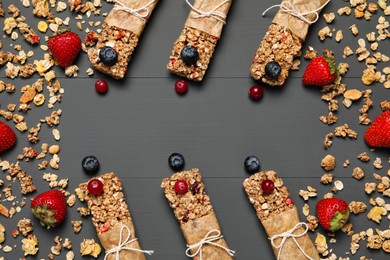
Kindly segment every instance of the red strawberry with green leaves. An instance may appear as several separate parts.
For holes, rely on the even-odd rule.
[[[302,79],[304,85],[321,86],[329,85],[334,81],[337,75],[337,67],[332,58],[325,56],[321,56],[312,59],[307,66]]]
[[[64,31],[53,36],[48,39],[48,47],[58,64],[60,66],[65,68],[73,64],[78,56],[80,52],[82,43],[80,37],[76,33],[69,31]]]
[[[62,192],[58,190],[50,190],[40,194],[35,197],[31,202],[30,208],[32,209],[32,213],[40,220],[41,225],[45,226],[49,229],[50,227],[54,227],[63,221],[66,215],[67,206],[66,202],[66,198]]]
[[[15,145],[16,141],[16,136],[13,130],[5,123],[1,121],[0,122],[0,153],[11,148]]]
[[[384,148],[390,148],[390,111],[386,111],[379,115],[373,122],[366,131],[365,134],[365,140],[367,144],[371,147]]]
[[[332,232],[336,231],[340,229],[347,223],[350,213],[349,207],[347,203],[343,200],[338,198],[326,198],[328,199],[323,199],[318,202],[316,206],[317,217],[318,217],[320,223],[323,228]]]

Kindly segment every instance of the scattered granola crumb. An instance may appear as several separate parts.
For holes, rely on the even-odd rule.
[[[334,156],[327,154],[329,155],[327,155],[322,159],[321,163],[321,167],[323,167],[325,171],[330,171],[334,169],[335,167],[335,157],[332,157]]]
[[[101,248],[99,244],[94,241],[94,239],[84,239],[83,242],[80,243],[80,252],[82,256],[89,255],[94,256],[92,257],[97,258],[101,252]]]
[[[25,256],[30,255],[35,255],[38,251],[39,250],[38,245],[38,239],[35,235],[31,235],[31,234],[26,237],[28,238],[23,238],[21,242],[22,242],[22,249],[24,253]]]

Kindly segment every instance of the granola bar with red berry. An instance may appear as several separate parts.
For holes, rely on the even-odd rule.
[[[215,49],[217,42],[219,39],[229,11],[232,1],[233,0],[195,0],[193,5],[186,1],[192,9],[188,17],[183,30],[178,38],[174,43],[167,68],[170,72],[195,81],[201,81],[205,74]]]
[[[118,79],[122,79],[126,74],[131,57],[138,43],[139,38],[144,30],[146,23],[150,17],[159,0],[117,0],[115,5],[106,18],[103,24],[103,31],[97,37],[96,47],[88,49],[88,56],[91,63],[97,70]]]
[[[269,170],[253,174],[252,176],[244,180],[243,185],[244,189],[248,196],[249,201],[253,204],[257,215],[261,222],[271,242],[273,251],[277,259],[294,259],[298,260],[316,259],[320,259],[315,247],[307,233],[308,229],[306,223],[300,222],[297,208],[293,203],[290,197],[290,194],[282,179],[278,177],[275,171]]]
[[[120,259],[131,259],[142,260],[146,259],[143,251],[136,237],[134,225],[123,192],[122,184],[120,178],[111,172],[92,179],[88,182],[80,184],[77,192],[80,199],[85,200],[92,215],[92,222],[96,229],[98,237],[107,254],[107,260],[115,260],[115,250],[121,242],[125,242],[132,241],[125,246],[128,248],[132,248],[132,250],[120,250],[119,255]],[[128,240],[124,241],[127,236]],[[122,241],[120,235],[122,233]]]
[[[211,204],[209,196],[204,191],[205,187],[202,181],[202,177],[198,169],[191,169],[193,170],[179,172],[174,174],[169,178],[164,178],[161,185],[165,192],[165,196],[174,212],[175,216],[179,222],[188,247],[186,255],[198,260],[201,254],[206,259],[211,259],[228,260],[233,259],[234,251],[230,250],[226,242],[221,235],[221,229]],[[208,244],[197,245],[202,239],[208,239],[219,246]]]

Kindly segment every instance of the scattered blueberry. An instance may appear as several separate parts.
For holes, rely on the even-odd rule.
[[[178,171],[182,170],[184,167],[185,161],[183,155],[182,155],[178,153],[174,153],[169,156],[168,161],[170,166],[173,170]]]
[[[112,47],[107,46],[100,49],[99,53],[99,57],[101,61],[105,64],[110,66],[112,65],[116,62],[118,58],[118,54],[117,53]]]
[[[99,169],[99,163],[98,159],[94,156],[91,156],[93,155],[85,157],[82,161],[82,166],[84,170],[88,173],[95,174]]]
[[[182,61],[188,65],[195,65],[198,59],[199,55],[197,48],[194,47],[190,45],[186,45],[182,50],[180,54]]]
[[[281,67],[280,66],[277,62],[273,61],[271,61],[266,64],[265,71],[266,76],[268,76],[270,78],[274,79],[278,78],[279,75],[281,71]]]
[[[244,164],[245,170],[249,173],[254,173],[258,172],[260,167],[260,163],[259,159],[255,156],[248,156],[245,160]]]

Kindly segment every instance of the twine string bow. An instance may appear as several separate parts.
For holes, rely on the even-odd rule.
[[[193,18],[197,19],[198,18],[211,17],[225,24],[226,16],[226,14],[216,10],[228,2],[230,1],[228,0],[223,1],[217,5],[209,11],[203,11],[194,7],[189,1],[190,0],[186,0],[186,3],[198,14],[193,15]]]
[[[235,252],[235,251],[232,250],[214,242],[215,241],[220,239],[223,238],[220,231],[216,229],[213,229],[208,232],[204,238],[197,243],[191,245],[187,245],[186,255],[189,257],[194,257],[199,254],[200,260],[202,260],[202,247],[206,244],[208,244],[221,248],[227,252],[230,256],[234,256]],[[196,251],[192,254],[190,254],[190,250],[193,250],[191,249],[196,249]],[[215,235],[211,234],[215,233]]]
[[[298,18],[303,21],[309,24],[314,24],[319,18],[319,16],[318,11],[319,11],[327,5],[330,1],[331,0],[326,1],[323,5],[316,9],[305,12],[299,12],[292,3],[288,0],[284,0],[281,4],[275,5],[272,6],[266,9],[262,14],[263,17],[269,10],[270,10],[276,7],[278,7],[283,11],[290,14],[291,15]],[[308,15],[310,14],[314,15],[314,19],[309,19],[305,17]]]
[[[130,251],[146,253],[147,254],[151,255],[155,252],[152,250],[143,250],[127,246],[130,244],[136,241],[138,239],[136,238],[130,240],[131,232],[128,226],[122,226],[120,232],[120,237],[119,241],[118,246],[107,251],[106,250],[106,254],[103,260],[107,260],[109,255],[115,253],[115,258],[116,260],[120,260],[120,251],[124,250],[128,250]],[[123,231],[125,230],[127,231],[127,235],[126,239],[122,242]]]
[[[297,238],[304,236],[308,231],[308,226],[305,222],[301,222],[296,224],[293,228],[287,231],[280,234],[274,235],[270,238],[272,246],[277,249],[279,249],[277,259],[279,260],[281,255],[282,249],[287,240],[287,239],[292,238],[295,243],[305,257],[311,260],[314,260],[308,255],[307,255],[296,239]],[[305,228],[301,233],[298,233],[294,234],[294,230],[295,231],[302,227],[306,227]],[[281,238],[280,244],[276,244],[276,239],[280,239]]]
[[[146,18],[148,17],[150,12],[149,11],[148,7],[156,1],[154,0],[152,0],[146,4],[138,8],[134,9],[125,5],[124,3],[119,0],[115,0],[116,4],[114,7],[115,10],[121,10],[129,13],[135,16],[140,19],[144,22],[146,22]]]

